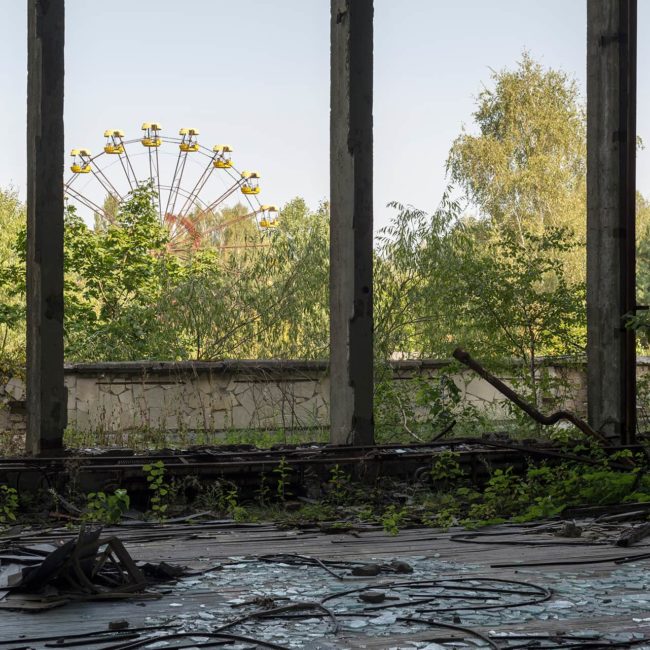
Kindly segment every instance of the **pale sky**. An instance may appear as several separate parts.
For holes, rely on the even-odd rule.
[[[66,0],[66,150],[79,146],[101,151],[105,128],[122,128],[129,137],[139,137],[142,121],[159,121],[166,135],[176,135],[182,125],[200,128],[202,144],[231,143],[238,168],[260,170],[263,202],[282,204],[298,194],[314,208],[329,192],[329,0]],[[375,0],[375,226],[385,225],[391,213],[385,204],[395,200],[429,210],[435,207],[446,184],[445,162],[450,146],[464,123],[470,126],[475,97],[489,80],[490,70],[513,66],[525,48],[545,65],[573,74],[584,91],[585,72],[586,0],[400,0]],[[3,37],[0,41],[1,131],[0,186],[14,185],[24,198],[25,176],[26,42],[26,0],[0,0]],[[650,144],[650,0],[639,3],[639,134]],[[650,196],[650,146],[638,156],[638,188]]]

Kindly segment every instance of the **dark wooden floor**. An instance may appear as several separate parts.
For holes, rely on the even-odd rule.
[[[460,624],[484,634],[514,632],[538,633],[583,632],[637,636],[637,647],[650,647],[650,642],[638,643],[643,635],[650,639],[650,558],[615,565],[616,557],[650,554],[650,543],[640,543],[627,550],[612,545],[621,528],[585,522],[585,534],[578,539],[558,537],[542,527],[499,526],[473,539],[468,531],[406,530],[393,537],[375,529],[333,535],[312,531],[281,531],[270,525],[226,528],[222,525],[173,525],[147,528],[121,527],[112,531],[126,541],[126,546],[135,559],[156,562],[163,560],[203,570],[221,564],[224,568],[170,587],[160,600],[78,603],[39,613],[0,611],[0,641],[45,635],[55,636],[107,628],[108,622],[126,618],[132,627],[155,625],[178,621],[190,626],[194,620],[217,625],[241,614],[231,603],[257,595],[300,594],[301,598],[317,600],[329,589],[350,589],[358,585],[339,581],[317,567],[284,567],[280,573],[251,560],[269,553],[291,553],[326,559],[361,561],[401,559],[415,566],[414,580],[466,576],[529,582],[553,590],[552,598],[537,608],[510,609],[505,615],[494,611],[488,618],[464,612],[460,615]],[[371,624],[355,630],[343,623],[338,634],[302,641],[293,635],[293,647],[326,648],[403,648],[426,647],[414,641],[444,637],[440,629],[419,629],[411,633],[390,633],[390,628],[374,629]],[[397,577],[384,575],[365,579],[361,584],[381,584]],[[27,647],[39,650],[46,646],[31,642]],[[18,644],[0,645],[0,649],[22,647]],[[508,647],[497,638],[493,639],[499,647]]]

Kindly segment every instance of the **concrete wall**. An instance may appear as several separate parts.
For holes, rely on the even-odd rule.
[[[242,361],[209,363],[196,362],[166,363],[145,362],[82,364],[66,365],[65,381],[68,391],[68,426],[81,431],[121,432],[142,428],[175,431],[225,431],[235,429],[256,429],[303,428],[329,425],[329,380],[325,362]],[[25,383],[16,377],[0,379],[0,431],[17,436],[25,434]],[[488,384],[468,371],[451,376],[468,402],[492,417],[507,419],[503,398]],[[556,364],[547,366],[546,372],[565,386],[565,395],[552,395],[548,406],[559,397],[563,406],[584,415],[586,411],[586,392],[584,370],[580,367]],[[433,378],[441,372],[449,372],[445,361],[405,361],[392,361],[392,381],[399,382],[418,376]]]

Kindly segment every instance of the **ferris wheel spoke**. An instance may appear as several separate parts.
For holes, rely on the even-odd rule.
[[[152,186],[154,185],[153,161],[153,157],[151,149],[149,147],[148,151],[149,173],[149,181]]]
[[[171,190],[168,196],[166,205],[165,210],[165,215],[169,214],[169,209],[170,203],[172,196],[173,191],[176,185],[177,178],[179,167],[184,156],[186,157],[187,153],[179,150],[173,175],[171,185]]]
[[[161,189],[160,178],[159,157],[158,152],[158,147],[155,147],[155,168],[156,182],[158,190],[158,205],[161,224],[163,222],[162,205]]]
[[[178,188],[178,192],[180,196],[184,198],[191,197],[191,193],[182,188]],[[208,204],[199,197],[194,197],[199,204],[201,208],[206,209]],[[166,191],[170,191],[172,186],[167,185],[161,185],[161,190]],[[182,215],[178,215],[179,217]]]
[[[67,191],[71,196],[84,205],[92,211],[98,213],[106,219],[106,220],[110,220],[104,209],[89,199],[72,188],[68,184]]]
[[[131,142],[126,142],[124,147],[124,151],[123,155],[126,165],[123,165],[127,179],[132,190],[138,187],[138,180],[136,175],[132,164],[127,151],[127,146],[125,146]],[[120,155],[120,159],[122,162],[122,155]],[[130,170],[131,177],[128,175]],[[129,179],[132,178],[132,181]]]
[[[198,196],[207,182],[215,168],[213,164],[213,157],[211,157],[206,167],[199,178],[194,187],[189,193],[179,212],[179,216],[186,216],[198,197]]]
[[[93,166],[92,171],[93,175],[102,186],[108,195],[115,197],[119,202],[123,202],[123,197],[93,160]]]
[[[219,197],[216,199],[197,215],[197,218],[202,216],[205,214],[215,210],[218,206],[221,203],[234,193],[238,189],[240,188],[243,182],[242,180],[238,180],[238,181]]]
[[[184,152],[183,158],[180,167],[180,169],[178,173],[178,177],[174,179],[176,184],[172,183],[172,189],[169,195],[168,200],[168,208],[171,201],[171,207],[170,211],[173,215],[174,212],[182,180],[183,175],[187,160],[188,153]]]
[[[200,232],[195,223],[193,223],[190,219],[186,218],[182,219],[174,218],[174,223],[176,227],[170,237],[170,241],[173,242],[183,237],[183,235],[189,236],[192,240],[196,240],[200,239],[202,233]]]
[[[133,191],[134,188],[131,179],[130,175],[129,175],[127,167],[125,163],[124,156],[120,154],[118,157],[122,170],[123,170],[129,185],[130,191]]]
[[[261,209],[261,205],[259,201],[255,196],[253,201],[253,198],[249,195],[244,195],[244,197],[246,201],[249,205],[252,211],[256,212],[260,210]],[[257,206],[255,206],[255,203],[257,203]]]
[[[148,148],[149,175],[149,182],[152,189],[156,187],[157,183],[157,172],[158,171],[154,172],[154,162],[152,148]],[[155,205],[155,200],[152,195],[152,204]],[[158,202],[160,205],[160,195]],[[159,189],[158,191],[159,195],[160,193]]]
[[[75,182],[78,178],[79,176],[78,174],[74,174],[64,185],[64,190],[68,190]]]
[[[258,214],[258,211],[253,211],[253,212],[242,215],[239,216],[221,223],[203,232],[203,234],[213,234],[221,231],[230,226],[254,217]]]

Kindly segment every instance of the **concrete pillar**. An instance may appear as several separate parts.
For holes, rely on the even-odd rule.
[[[330,313],[331,443],[361,445],[374,443],[373,408],[373,273],[372,262],[373,228],[373,0],[331,0],[331,103],[330,126]]]
[[[635,160],[636,138],[636,0],[587,0],[587,230],[588,414],[591,427],[625,444],[634,440],[636,426],[635,332],[625,327],[625,316],[635,312]]]
[[[27,209],[27,452],[33,454],[55,454],[61,450],[67,412],[63,370],[63,200],[64,142],[63,109],[64,83],[64,0],[28,0]]]

